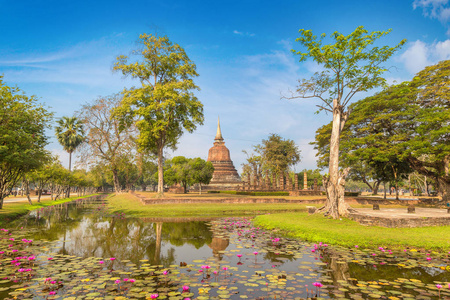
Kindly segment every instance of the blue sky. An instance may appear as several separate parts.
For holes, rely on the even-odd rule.
[[[326,113],[314,114],[319,99],[280,100],[280,96],[295,88],[298,78],[309,78],[319,67],[310,61],[301,63],[289,50],[302,48],[295,42],[300,28],[311,29],[316,35],[338,31],[348,35],[360,24],[370,31],[392,29],[392,33],[380,40],[380,45],[394,45],[406,38],[408,43],[385,65],[391,68],[385,75],[389,82],[409,80],[418,71],[441,60],[450,58],[450,0],[348,1],[174,1],[82,1],[41,0],[19,1],[0,0],[0,27],[2,31],[0,42],[0,72],[8,84],[18,86],[29,95],[36,95],[55,112],[56,117],[71,116],[81,105],[98,97],[116,93],[137,83],[110,71],[117,55],[129,54],[135,47],[140,32],[166,34],[172,41],[181,45],[196,64],[200,75],[195,82],[202,89],[197,95],[204,105],[205,122],[195,133],[182,136],[176,153],[168,152],[169,156],[179,155],[207,158],[208,150],[213,144],[219,114],[224,138],[235,165],[239,171],[246,157],[242,150],[249,150],[272,132],[294,140],[302,151],[302,160],[294,169],[316,168],[314,149],[307,143],[314,141],[315,130],[332,119]],[[68,157],[53,137],[48,148],[59,155],[66,166]],[[359,100],[369,94],[357,94],[353,100]]]

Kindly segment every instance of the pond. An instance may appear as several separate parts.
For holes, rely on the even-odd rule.
[[[342,248],[322,243],[314,244],[287,238],[277,233],[253,227],[250,218],[191,219],[131,219],[122,214],[109,215],[104,200],[80,200],[73,203],[49,207],[34,212],[0,232],[1,239],[0,264],[0,298],[7,299],[251,299],[443,299],[449,298],[450,262],[448,253],[425,252],[412,249],[389,250],[381,247],[377,249]]]

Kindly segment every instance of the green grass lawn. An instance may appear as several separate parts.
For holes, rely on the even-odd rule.
[[[336,220],[325,218],[320,214],[309,215],[304,212],[298,212],[296,213],[290,213],[263,215],[257,216],[254,221],[255,225],[270,229],[278,229],[282,232],[294,237],[313,242],[322,242],[337,245],[352,247],[356,246],[370,248],[387,247],[394,248],[409,247],[450,251],[450,226],[427,227],[415,228],[390,228],[371,226],[363,226],[356,222],[348,219]]]
[[[262,203],[236,204],[238,203],[228,204],[224,203],[186,204],[166,204],[144,205],[140,202],[138,198],[129,194],[121,194],[117,195],[112,195],[108,197],[110,212],[117,213],[124,213],[129,216],[138,217],[168,217],[209,216],[240,215],[256,215],[265,212],[296,211],[306,211],[306,204],[286,203],[266,204]]]
[[[33,201],[31,206],[28,201],[16,202],[9,203],[4,201],[3,207],[0,211],[0,225],[4,225],[6,223],[26,214],[30,211],[44,207],[50,206],[63,203],[72,201],[76,199],[84,198],[92,196],[98,194],[92,194],[86,196],[78,197],[74,197],[59,199],[55,201],[47,198],[45,199],[41,199],[41,202]]]

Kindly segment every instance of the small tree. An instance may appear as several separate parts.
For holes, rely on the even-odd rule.
[[[283,174],[287,172],[288,168],[294,165],[300,161],[300,151],[294,141],[287,139],[285,140],[280,136],[276,134],[270,134],[267,140],[262,140],[262,144],[255,147],[257,152],[261,153],[261,159],[264,169],[270,170],[270,171],[279,175]]]
[[[48,112],[45,108],[38,104],[35,96],[27,97],[18,87],[10,87],[5,84],[1,75],[0,77],[0,209],[2,209],[4,198],[10,193],[12,189],[25,173],[33,170],[39,167],[43,164],[50,154],[44,147],[48,144],[48,140],[45,135],[45,131],[49,126],[52,117],[52,113]]]
[[[212,178],[213,173],[214,171],[214,167],[212,163],[204,160],[200,158],[193,158],[195,159],[191,159],[189,163],[191,171],[192,184],[198,183],[199,185],[199,189],[200,195],[202,192],[202,184],[209,184],[209,183]]]
[[[373,46],[374,42],[379,38],[389,33],[391,31],[377,31],[370,33],[361,26],[356,28],[354,32],[347,36],[336,31],[331,36],[334,40],[334,44],[322,44],[326,35],[322,34],[319,38],[313,34],[311,30],[300,29],[300,37],[295,40],[306,48],[306,52],[293,50],[294,54],[299,55],[301,62],[311,58],[326,70],[315,73],[311,79],[300,81],[295,94],[287,98],[319,98],[323,104],[317,105],[319,109],[332,113],[333,119],[330,143],[329,172],[326,183],[327,199],[326,204],[320,211],[335,218],[348,215],[348,207],[344,200],[345,177],[348,175],[349,169],[339,171],[339,152],[340,134],[351,112],[345,108],[356,93],[366,91],[384,84],[386,80],[381,76],[387,69],[381,64],[388,60],[407,40],[403,40],[395,47],[385,46],[381,47]]]
[[[197,77],[196,66],[189,58],[182,47],[169,41],[167,37],[162,37],[153,35],[141,34],[139,43],[143,46],[132,53],[138,55],[140,59],[136,61],[130,62],[128,57],[123,55],[118,57],[113,69],[133,78],[139,79],[142,86],[124,90],[122,104],[116,111],[117,116],[126,124],[132,124],[134,121],[139,132],[137,142],[141,150],[153,152],[158,158],[158,195],[163,196],[163,153],[166,148],[176,149],[176,144],[183,133],[183,129],[193,132],[198,124],[203,124],[203,106],[194,95],[193,91],[200,89],[194,84],[193,78]]]

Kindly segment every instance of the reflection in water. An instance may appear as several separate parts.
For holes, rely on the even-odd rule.
[[[213,254],[218,256],[220,251],[225,250],[229,243],[227,239],[214,237],[207,222],[198,221],[184,222],[146,222],[140,219],[132,219],[126,218],[122,215],[111,216],[107,215],[104,205],[76,203],[56,206],[49,210],[38,211],[25,220],[25,226],[41,229],[34,234],[33,238],[56,241],[54,252],[86,258],[91,256],[107,258],[112,257],[117,258],[121,261],[128,260],[139,266],[142,260],[149,260],[145,263],[168,266],[176,262],[175,248],[181,248],[178,250],[190,250],[191,246],[196,249],[211,247]]]
[[[429,289],[414,289],[413,282],[403,282],[409,279],[420,280],[434,288],[434,282],[449,282],[449,272],[417,263],[407,267],[400,266],[416,260],[406,254],[388,255],[382,252],[377,254],[351,249],[313,245],[309,243],[277,236],[274,232],[266,232],[253,227],[250,221],[238,218],[218,219],[212,222],[198,221],[185,222],[173,220],[164,223],[162,219],[130,219],[121,214],[109,215],[102,201],[95,203],[84,203],[66,204],[35,212],[19,225],[33,230],[32,240],[54,240],[53,247],[46,254],[55,252],[83,258],[96,257],[118,259],[107,265],[117,271],[135,272],[135,278],[149,280],[152,287],[158,287],[163,292],[168,292],[167,288],[180,289],[186,281],[177,281],[175,277],[200,285],[217,288],[217,298],[221,291],[217,284],[234,287],[228,291],[231,299],[239,299],[239,293],[249,295],[250,299],[266,299],[272,297],[279,299],[292,299],[300,297],[313,297],[318,293],[317,289],[311,289],[313,282],[319,281],[325,284],[325,298],[345,298],[366,299],[364,295],[383,295],[386,299],[391,293],[396,296],[400,293],[426,297],[437,296]],[[162,274],[162,267],[178,275],[171,278]],[[450,265],[448,257],[440,261]],[[211,269],[199,269],[208,265]],[[180,265],[179,269],[173,265]]]

